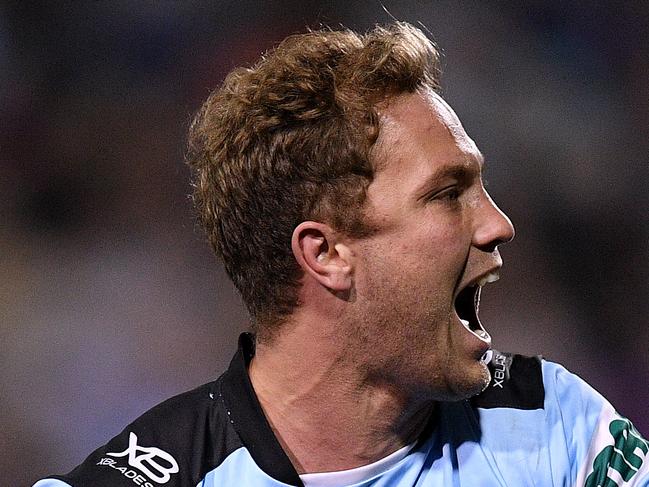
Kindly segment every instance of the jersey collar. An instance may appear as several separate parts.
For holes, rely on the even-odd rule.
[[[253,334],[244,333],[239,336],[239,348],[222,378],[221,393],[230,419],[232,424],[257,465],[269,475],[277,480],[290,485],[303,487],[302,481],[274,434],[265,416],[254,390],[248,374],[248,366],[255,353],[255,339]]]

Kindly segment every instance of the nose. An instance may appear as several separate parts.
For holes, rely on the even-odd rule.
[[[476,215],[474,232],[473,237],[473,244],[478,248],[487,252],[493,252],[498,245],[511,241],[515,235],[515,231],[511,220],[502,212],[491,198],[489,194],[485,190],[483,201]]]

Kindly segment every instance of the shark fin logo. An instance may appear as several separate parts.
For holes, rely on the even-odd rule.
[[[649,443],[640,434],[629,420],[623,418],[612,420],[609,425],[609,431],[613,439],[613,445],[606,446],[594,459],[592,473],[586,478],[585,487],[624,487],[635,476],[646,459],[649,448]]]

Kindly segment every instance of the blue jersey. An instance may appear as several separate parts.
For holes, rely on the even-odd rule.
[[[353,487],[466,487],[574,487],[649,487],[649,446],[629,421],[618,415],[606,400],[583,381],[560,366],[536,357],[526,357],[495,352],[490,365],[492,380],[486,391],[470,400],[439,404],[424,434],[405,456],[382,471],[373,471],[372,477],[353,483]],[[138,487],[260,487],[303,486],[302,481],[269,426],[247,375],[247,366],[254,353],[254,338],[245,333],[240,340],[240,348],[226,372],[217,380],[167,401],[147,412],[104,446],[92,453],[82,464],[67,475],[55,476],[37,482],[34,487]]]

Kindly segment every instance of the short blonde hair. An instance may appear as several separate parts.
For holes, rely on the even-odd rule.
[[[439,89],[439,52],[420,30],[406,23],[396,23],[385,27],[378,26],[362,36],[351,31],[319,30],[289,37],[265,55],[252,67],[235,69],[207,99],[191,126],[187,161],[192,170],[195,205],[209,240],[243,298],[260,335],[270,335],[296,306],[301,271],[291,251],[292,232],[299,223],[306,220],[322,221],[351,236],[361,237],[371,231],[363,221],[362,212],[367,188],[375,172],[369,153],[378,136],[379,126],[376,105],[387,98],[426,87]]]

